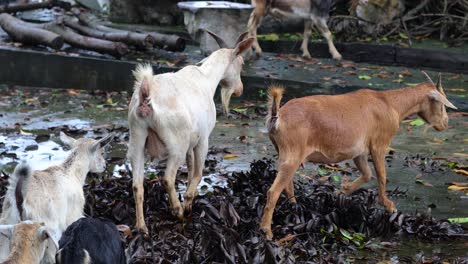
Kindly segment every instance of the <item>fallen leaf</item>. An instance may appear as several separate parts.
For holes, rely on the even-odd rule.
[[[418,178],[415,182],[424,186],[433,187],[433,185],[423,180],[419,179]]]
[[[366,75],[359,75],[358,78],[362,80],[369,80],[373,77]]]
[[[452,185],[448,187],[449,190],[458,191],[464,191],[468,190],[468,186],[462,186]]]
[[[453,171],[459,174],[461,174],[467,176],[468,176],[468,171],[461,169],[454,169]]]
[[[117,227],[118,231],[124,234],[124,237],[130,237],[132,234],[132,232],[130,228],[128,227],[130,226],[124,225],[117,225]]]
[[[323,65],[319,67],[322,69],[331,69],[336,67],[332,65],[331,65]]]
[[[425,122],[421,119],[418,118],[418,119],[411,121],[410,124],[412,126],[420,126],[425,124]]]
[[[418,179],[422,178],[423,174],[422,176],[422,173],[420,173],[416,175],[415,178]]]
[[[468,182],[449,182],[449,184],[459,186],[464,187],[468,186]]]
[[[283,244],[290,241],[299,235],[297,234],[290,234],[292,235],[288,235],[276,241],[276,244],[281,246]]]
[[[464,153],[453,153],[455,156],[468,157],[468,154]]]
[[[355,75],[358,73],[355,71],[347,71],[343,72],[343,73],[351,75]]]
[[[225,160],[229,159],[233,159],[239,157],[237,155],[233,154],[228,154],[224,156],[224,159],[227,159]]]
[[[465,89],[461,88],[453,88],[451,89],[446,89],[446,90],[454,92],[465,92]]]
[[[447,220],[452,223],[468,223],[468,217],[463,217],[465,218],[448,218]]]
[[[382,72],[376,75],[380,78],[385,79],[386,79],[390,78],[390,76]]]
[[[397,74],[402,76],[405,77],[412,76],[412,73],[408,70],[404,70],[406,71],[397,72]]]

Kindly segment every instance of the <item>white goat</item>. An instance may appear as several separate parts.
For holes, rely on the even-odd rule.
[[[71,148],[70,155],[62,164],[38,171],[34,171],[25,163],[18,165],[9,180],[9,186],[4,200],[0,224],[16,224],[23,220],[29,220],[45,222],[46,226],[51,229],[52,237],[58,242],[63,231],[72,223],[83,216],[83,210],[85,202],[83,188],[88,172],[100,173],[104,171],[106,164],[103,154],[103,147],[110,142],[110,136],[97,140],[86,138],[75,140],[61,132],[60,137],[63,142]],[[54,263],[55,249],[50,246],[48,252],[44,258],[44,263]]]
[[[167,157],[167,166],[163,180],[167,190],[172,213],[179,218],[183,218],[183,209],[177,196],[174,184],[177,170],[186,159],[188,170],[188,187],[184,197],[184,209],[190,212],[193,199],[196,195],[208,149],[208,138],[215,125],[216,119],[216,110],[213,98],[218,85],[221,84],[221,94],[224,111],[228,112],[229,101],[232,94],[239,96],[243,90],[243,86],[240,76],[243,63],[242,53],[249,49],[253,42],[252,38],[242,41],[247,32],[240,36],[234,49],[223,48],[214,52],[210,56],[203,60],[201,66],[188,66],[174,73],[167,73],[154,76],[150,65],[139,65],[134,72],[136,80],[133,94],[129,107],[128,118],[130,134],[129,147],[127,156],[130,160],[133,172],[133,184],[134,198],[136,202],[136,227],[138,231],[148,232],[144,219],[143,206],[144,197],[143,190],[145,149],[150,158],[162,159]],[[221,47],[226,47],[225,42],[213,33],[209,32]]]
[[[14,225],[0,225],[0,241],[7,242],[11,247],[11,252],[6,256],[0,260],[1,264],[36,264],[40,262],[44,255],[46,249],[46,245],[49,241],[55,245],[58,248],[57,242],[52,238],[50,233],[43,223],[29,221],[25,221]]]

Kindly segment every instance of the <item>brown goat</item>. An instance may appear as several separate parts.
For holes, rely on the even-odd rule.
[[[326,40],[328,44],[330,53],[334,59],[341,60],[342,57],[335,47],[332,39],[332,35],[327,25],[327,21],[332,8],[338,0],[252,0],[251,2],[254,7],[248,22],[248,26],[249,36],[255,39],[253,46],[256,52],[257,56],[261,56],[262,50],[257,39],[257,29],[261,23],[263,17],[269,14],[276,17],[291,17],[304,19],[304,28],[303,41],[300,49],[303,51],[303,57],[307,58],[311,58],[308,48],[308,42],[312,32],[312,27],[314,24]],[[358,5],[355,3],[366,3],[368,0],[351,0],[352,5]]]
[[[438,131],[446,130],[448,123],[448,117],[444,106],[456,109],[454,105],[448,101],[441,85],[440,74],[436,86],[429,77],[430,83],[423,83],[416,86],[387,91],[376,91],[365,89],[341,95],[323,95],[311,96],[290,100],[280,109],[280,102],[284,89],[277,87],[271,87],[269,91],[270,101],[269,115],[267,119],[267,125],[270,139],[279,153],[278,173],[274,182],[267,193],[267,201],[260,226],[268,238],[272,238],[271,223],[273,212],[280,194],[284,190],[289,201],[295,204],[293,179],[295,172],[303,161],[309,161],[317,163],[336,163],[346,160],[353,159],[362,175],[352,182],[342,185],[342,192],[348,195],[370,180],[372,173],[367,161],[369,153],[372,157],[378,181],[379,202],[390,212],[396,211],[394,204],[386,195],[386,174],[384,157],[393,137],[398,131],[400,122],[409,115],[417,114]]]

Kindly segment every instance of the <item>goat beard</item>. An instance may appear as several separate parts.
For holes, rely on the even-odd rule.
[[[229,112],[229,107],[230,99],[232,95],[233,92],[228,89],[222,88],[221,91],[221,99],[224,112],[224,113],[226,116]]]

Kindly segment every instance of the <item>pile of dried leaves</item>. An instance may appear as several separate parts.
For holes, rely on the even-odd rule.
[[[306,261],[315,261],[323,263],[336,263],[344,260],[349,253],[358,249],[376,249],[369,238],[382,237],[390,239],[394,234],[405,234],[427,240],[450,238],[464,235],[464,231],[460,225],[434,219],[428,214],[409,215],[400,213],[390,214],[377,207],[377,191],[361,189],[349,197],[337,193],[337,188],[333,185],[312,180],[296,181],[297,205],[291,206],[285,198],[280,198],[273,220],[273,231],[277,241],[267,241],[258,227],[266,199],[266,193],[276,174],[273,162],[268,160],[260,160],[252,163],[250,172],[233,173],[229,178],[229,189],[215,188],[213,192],[196,199],[193,212],[184,223],[171,216],[165,190],[160,178],[146,181],[145,190],[145,217],[151,236],[147,238],[127,232],[128,250],[133,263],[206,263],[220,262],[231,263],[266,263]],[[86,212],[93,216],[103,216],[119,224],[134,226],[134,207],[131,178],[124,177],[104,180],[100,182],[92,182],[84,188],[88,202]],[[402,194],[397,191],[388,194]]]

